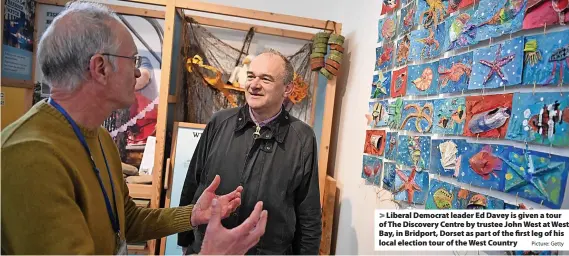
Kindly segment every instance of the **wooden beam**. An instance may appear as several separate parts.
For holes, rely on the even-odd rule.
[[[256,33],[271,35],[304,40],[312,40],[314,33],[309,33],[291,30],[275,28],[266,26],[256,25],[232,21],[223,20],[219,19],[203,17],[190,15],[186,15],[186,18],[192,18],[200,24],[208,26],[223,28],[232,29],[242,31],[248,31],[253,26]]]
[[[166,6],[166,2],[167,4],[168,0],[128,0],[128,2],[134,2],[147,4],[152,5],[162,6]]]
[[[129,193],[132,198],[147,199],[151,200],[153,187],[152,185],[138,184],[127,184],[129,191]]]
[[[319,174],[319,183],[321,191],[320,196],[321,202],[323,202],[324,194],[322,189],[325,185],[325,180],[327,173],[329,154],[332,124],[333,115],[334,107],[334,100],[336,89],[336,85],[337,77],[333,77],[333,80],[328,80],[327,84],[322,124],[322,131],[320,141],[320,145],[318,162]]]
[[[136,7],[131,7],[118,5],[104,4],[117,13],[121,14],[138,16],[155,18],[160,19],[164,19],[165,15],[164,11],[160,11],[142,8]],[[52,5],[59,6],[63,6],[67,3],[74,0],[35,0],[40,4]]]
[[[196,11],[223,15],[250,19],[264,21],[310,28],[323,30],[321,29],[334,30],[333,22],[329,21],[315,19],[295,16],[262,11],[255,10],[236,7],[216,4],[197,1],[179,0],[175,0],[176,7]]]
[[[1,86],[12,87],[22,88],[26,88],[33,89],[35,85],[34,85],[33,81],[29,80],[21,80],[6,78],[2,77],[1,80]]]
[[[334,217],[336,190],[336,180],[330,176],[326,176],[324,191],[324,200],[322,208],[322,232],[320,248],[319,255],[330,255],[331,244],[332,236],[332,230],[334,222]]]

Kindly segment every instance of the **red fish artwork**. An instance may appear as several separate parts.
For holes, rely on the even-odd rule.
[[[497,174],[494,172],[497,171],[502,170],[502,160],[492,154],[492,149],[490,145],[485,145],[481,151],[472,157],[469,161],[470,166],[473,171],[479,175],[485,180],[489,180],[491,175],[498,178]]]
[[[364,166],[364,173],[367,177],[371,177],[373,174],[373,176],[377,175],[381,167],[381,164],[378,164],[374,166]]]

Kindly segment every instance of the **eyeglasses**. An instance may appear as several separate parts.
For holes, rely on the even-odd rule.
[[[105,55],[110,56],[119,57],[133,59],[135,60],[135,66],[136,68],[140,68],[141,64],[141,56],[126,56],[118,55],[107,53],[101,53],[101,55]]]

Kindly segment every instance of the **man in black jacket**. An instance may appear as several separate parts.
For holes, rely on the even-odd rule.
[[[211,119],[202,134],[190,164],[181,195],[180,205],[194,204],[202,192],[212,181],[216,175],[220,175],[222,179],[216,194],[230,193],[236,186],[242,186],[241,205],[234,213],[222,222],[225,227],[232,228],[243,222],[252,211],[257,201],[263,201],[263,205],[269,214],[265,233],[257,245],[246,254],[318,254],[321,235],[321,208],[319,194],[317,155],[317,143],[312,127],[290,115],[283,107],[283,102],[291,94],[294,71],[290,62],[281,53],[271,50],[257,56],[251,63],[245,88],[246,106],[219,111]],[[192,232],[179,233],[178,244],[183,247],[188,247],[186,254],[199,253],[206,225],[196,227]]]

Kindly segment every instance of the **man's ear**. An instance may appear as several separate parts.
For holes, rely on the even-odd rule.
[[[287,97],[289,97],[292,92],[294,85],[295,84],[291,83],[285,87],[285,92],[284,96]]]
[[[108,79],[108,69],[106,69],[106,60],[102,55],[98,54],[96,54],[90,59],[89,66],[89,73],[92,79],[102,84],[106,84],[106,83]]]

